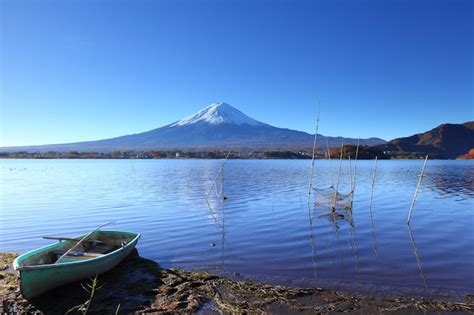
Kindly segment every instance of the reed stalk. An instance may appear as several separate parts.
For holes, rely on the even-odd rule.
[[[424,163],[420,175],[419,173],[419,178],[414,195],[412,201],[408,216],[407,220],[407,224],[411,223],[410,222],[412,213],[415,203],[418,193],[421,183],[422,179],[424,176],[424,171],[427,163],[428,157],[428,155],[426,155]]]
[[[344,141],[342,138],[341,143],[340,160],[338,174],[335,190],[334,194],[333,207],[333,211],[336,210],[336,203],[338,190],[340,179],[340,177],[342,165],[343,149]]]
[[[334,187],[334,178],[333,174],[332,169],[331,157],[329,147],[327,138],[326,137],[326,141],[328,156],[329,165],[331,180],[331,187]]]
[[[231,149],[226,156],[218,172],[215,177],[211,186],[211,187],[206,195],[205,199],[208,200],[210,194],[215,186],[217,180],[219,176],[223,170],[224,166],[230,155],[232,151],[232,147]]]
[[[82,283],[81,285],[84,290],[90,294],[88,300],[83,303],[68,310],[65,314],[68,314],[72,312],[76,311],[82,314],[83,315],[87,315],[88,312],[94,296],[96,292],[97,291],[103,287],[97,287],[98,285],[98,277],[97,275],[93,278],[91,278],[91,284],[86,284],[86,286],[85,287]],[[120,306],[120,303],[119,306],[116,311],[117,313]]]
[[[314,166],[315,154],[317,139],[319,125],[320,113],[320,104],[319,102],[318,109],[317,120],[315,134],[313,144],[312,156],[309,181],[308,194],[308,198],[311,193],[312,187],[313,178],[314,170]]]
[[[354,174],[353,183],[351,180],[351,209],[352,207],[355,190],[356,182],[357,164],[360,141],[360,138],[359,138],[357,143],[355,159],[354,168]]]
[[[352,162],[350,154],[348,157],[349,163],[349,174],[350,178],[351,194],[352,192],[352,185],[353,181],[352,166]]]

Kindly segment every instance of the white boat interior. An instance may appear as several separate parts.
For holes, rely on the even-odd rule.
[[[102,256],[122,247],[128,244],[134,238],[132,234],[102,231],[96,231],[89,236],[74,248],[73,247],[80,241],[83,236],[80,236],[72,239],[60,237],[45,237],[48,239],[57,239],[59,242],[44,250],[41,250],[25,259],[22,263],[22,267],[40,265],[45,265],[57,263],[65,263],[90,259]],[[60,262],[57,260],[61,257]],[[64,257],[61,256],[67,253]],[[72,247],[73,250],[69,251]]]

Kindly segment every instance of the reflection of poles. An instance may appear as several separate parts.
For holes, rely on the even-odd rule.
[[[309,180],[308,197],[308,203],[309,201],[309,196],[311,193],[313,180],[314,166],[315,154],[317,139],[318,130],[319,126],[320,110],[320,103],[318,106],[318,112],[317,119],[316,130],[313,143],[312,158],[311,163],[310,176]]]
[[[223,200],[222,205],[222,216],[221,235],[221,270],[223,273],[224,269],[224,258],[225,240],[225,203]]]
[[[407,226],[408,226],[409,235],[413,248],[413,249],[417,263],[421,278],[422,278],[423,284],[425,289],[427,289],[427,286],[425,274],[424,274],[421,262],[418,251],[412,232],[410,224],[408,222]]]
[[[373,222],[372,207],[373,195],[376,177],[376,171],[377,159],[377,155],[374,161],[374,166],[373,170],[372,183],[370,199],[369,207],[369,211],[371,223],[372,231],[372,236],[374,241],[374,245],[373,247],[376,257],[378,256],[377,247],[377,243],[375,234],[374,221]]]
[[[308,213],[309,231],[309,235],[310,243],[312,250],[312,257],[313,271],[315,278],[317,278],[317,274],[316,255],[316,247],[314,238],[313,233],[313,229],[311,213],[311,209],[309,203],[308,204]]]
[[[343,146],[344,142],[342,138],[341,143],[340,161],[339,167],[337,181],[334,194],[333,203],[333,211],[337,210],[336,209],[336,203],[338,190],[340,178],[342,164],[343,148]]]
[[[344,262],[342,252],[340,239],[339,234],[339,227],[337,224],[337,220],[335,220],[334,226],[336,233],[336,237],[338,245],[339,256],[340,260],[340,267],[342,278],[346,277],[345,276],[344,269]],[[337,214],[333,212],[332,216],[333,215],[334,216]]]
[[[427,163],[428,157],[428,155],[426,155],[425,159],[421,172],[419,176],[419,180],[415,191],[411,206],[409,212],[407,220],[407,224],[409,224],[414,206],[421,182],[424,175],[424,171]]]
[[[340,273],[343,279],[345,278],[344,265],[344,256],[342,253],[341,241],[339,232],[340,228],[338,222],[341,217],[351,226],[350,233],[351,241],[348,240],[347,243],[350,246],[355,257],[355,267],[358,275],[359,273],[359,264],[357,251],[358,251],[356,242],[355,233],[353,229],[355,226],[352,218],[349,218],[349,212],[345,210],[344,215],[340,214],[335,211],[332,211],[325,216],[329,221],[335,232],[336,240],[338,248],[339,257],[340,263]]]
[[[221,258],[220,256],[221,264],[221,271],[224,272],[224,260],[225,238],[225,202],[227,198],[224,194],[224,187],[225,183],[224,178],[224,165],[229,156],[231,151],[230,150],[224,161],[215,178],[210,190],[206,196],[205,200],[208,207],[211,215],[215,224],[217,224],[217,220],[216,213],[209,202],[208,198],[213,189],[215,188],[217,197],[222,203],[222,214],[221,212],[222,220],[222,224],[220,224],[221,230]],[[220,174],[221,178],[221,187],[219,192],[216,184]]]
[[[359,264],[358,249],[357,240],[356,242],[355,225],[351,214],[351,219],[349,223],[350,227],[351,241],[351,247],[354,255],[355,261],[355,268],[357,275],[358,278],[359,276]]]

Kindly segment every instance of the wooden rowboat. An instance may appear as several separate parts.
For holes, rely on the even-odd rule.
[[[105,231],[97,230],[91,233],[82,235],[74,239],[58,238],[60,242],[27,252],[16,258],[13,264],[14,269],[20,272],[20,288],[24,298],[29,299],[37,296],[47,291],[65,284],[84,279],[107,271],[113,268],[132,252],[140,237],[139,233],[116,231]]]

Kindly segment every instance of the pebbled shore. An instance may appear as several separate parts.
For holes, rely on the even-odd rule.
[[[163,269],[155,262],[141,257],[135,251],[118,266],[111,271],[99,277],[99,289],[93,299],[88,314],[114,314],[118,308],[118,314],[140,313],[181,314],[197,313],[202,314],[245,313],[289,314],[329,314],[343,312],[355,314],[403,313],[416,314],[441,314],[451,312],[459,314],[474,314],[474,300],[472,295],[466,296],[466,302],[428,300],[399,297],[386,298],[314,288],[303,289],[291,288],[245,281],[237,281],[203,272],[189,272],[178,269]],[[0,253],[0,314],[63,314],[72,308],[85,302],[89,296],[79,283],[71,284],[52,291],[31,301],[24,300],[18,288],[18,277],[12,273],[10,266],[16,254]]]

